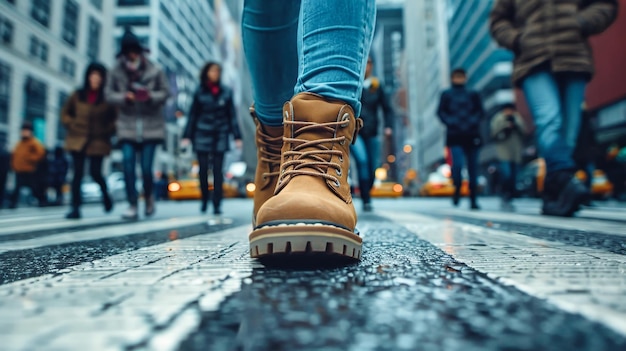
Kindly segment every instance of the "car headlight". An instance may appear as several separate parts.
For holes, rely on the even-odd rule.
[[[181,186],[179,183],[170,183],[168,186],[168,191],[172,192],[176,192],[181,190],[182,187]]]

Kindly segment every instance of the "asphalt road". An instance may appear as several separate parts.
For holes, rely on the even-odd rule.
[[[135,222],[120,221],[121,203],[112,215],[104,215],[98,206],[87,207],[81,221],[70,222],[63,219],[64,208],[0,210],[0,320],[1,350],[626,350],[626,207],[616,203],[600,203],[571,219],[540,217],[536,200],[518,200],[516,213],[501,213],[496,199],[482,199],[483,211],[475,212],[450,206],[448,199],[375,199],[375,212],[360,215],[358,228],[364,237],[364,259],[356,264],[312,267],[297,261],[285,266],[264,265],[248,257],[247,239],[252,202],[244,199],[229,199],[224,205],[224,217],[200,216],[197,202],[159,203],[156,217]]]

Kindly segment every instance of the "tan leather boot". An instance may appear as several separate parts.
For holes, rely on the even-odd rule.
[[[357,259],[361,256],[362,240],[355,232],[357,218],[353,203],[347,178],[349,167],[349,147],[362,123],[360,119],[355,118],[352,108],[339,100],[332,101],[311,93],[302,93],[297,95],[284,105],[284,136],[280,173],[275,195],[264,203],[257,214],[255,228],[249,237],[252,258],[281,254],[318,253],[335,254]]]
[[[255,176],[254,209],[253,207],[253,226],[255,225],[257,213],[259,209],[269,198],[273,196],[278,179],[281,156],[281,150],[283,143],[283,136],[284,130],[283,126],[264,126],[258,121],[253,105],[250,109],[250,113],[254,120],[256,127],[256,136],[255,140],[257,148],[257,164]]]

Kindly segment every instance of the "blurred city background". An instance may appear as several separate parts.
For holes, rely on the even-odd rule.
[[[64,132],[59,116],[60,108],[71,92],[82,83],[82,73],[89,62],[98,61],[109,67],[113,65],[124,28],[130,26],[150,52],[149,57],[165,69],[173,94],[166,107],[167,137],[157,154],[154,170],[178,179],[186,175],[193,166],[193,154],[180,146],[182,130],[200,69],[206,61],[215,60],[223,64],[223,81],[235,91],[239,122],[243,130],[244,149],[228,154],[226,165],[242,160],[246,167],[235,168],[251,181],[256,157],[253,139],[254,126],[247,109],[253,103],[250,81],[241,47],[240,20],[243,0],[0,0],[0,143],[9,151],[19,139],[20,126],[24,120],[33,122],[35,135],[50,149],[63,144]],[[438,175],[449,176],[446,165],[445,132],[435,113],[440,93],[449,86],[451,68],[464,67],[469,75],[468,87],[480,92],[487,115],[483,122],[483,133],[488,141],[490,119],[508,103],[515,103],[532,132],[532,120],[520,91],[511,85],[512,53],[497,46],[489,33],[488,18],[494,0],[378,0],[378,17],[372,53],[376,63],[375,69],[390,91],[396,115],[394,135],[384,140],[381,158],[384,162],[377,173],[379,180],[402,185],[394,188],[404,195],[436,195],[437,191],[427,187],[428,180],[436,181]],[[602,170],[605,152],[615,145],[623,147],[626,129],[626,49],[622,44],[626,30],[626,0],[620,0],[620,13],[616,22],[604,33],[591,39],[598,73],[588,87],[585,102],[588,111],[595,116],[592,127],[601,149],[595,164]],[[541,164],[537,157],[534,139],[531,132],[527,137],[523,156],[526,167],[519,176],[519,190],[532,195],[538,187],[535,183]],[[480,155],[482,194],[493,194],[496,158],[493,143],[487,143]],[[115,150],[104,167],[108,175],[121,169],[121,153]],[[610,196],[605,190],[600,196]]]

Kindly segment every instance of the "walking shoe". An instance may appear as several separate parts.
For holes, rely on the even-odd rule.
[[[81,217],[81,216],[80,212],[78,208],[72,208],[72,210],[65,216],[67,220],[68,219],[80,219]]]
[[[257,164],[255,178],[255,185],[253,215],[253,226],[255,225],[257,213],[259,209],[267,200],[273,196],[277,184],[281,159],[281,149],[283,145],[284,126],[266,126],[261,124],[256,116],[254,105],[250,109],[250,113],[256,125],[256,134],[255,141],[257,148]]]
[[[363,206],[363,211],[366,212],[371,212],[373,209],[371,203],[364,203]]]
[[[572,176],[567,184],[562,188],[557,197],[556,200],[545,199],[542,208],[542,214],[552,216],[571,217],[579,210],[581,205],[589,196],[589,192],[585,185],[579,181],[576,177]]]
[[[138,210],[136,205],[132,205],[122,214],[122,218],[126,220],[137,220],[138,218]]]
[[[202,214],[205,214],[207,210],[208,206],[208,200],[202,199],[201,202],[201,206],[200,210]]]
[[[250,253],[253,258],[290,254],[319,253],[325,255],[335,255],[356,259],[361,258],[362,240],[355,232],[357,218],[348,182],[349,159],[349,148],[362,124],[362,120],[355,117],[351,107],[340,101],[330,101],[318,95],[309,93],[300,93],[284,105],[284,138],[279,177],[274,196],[267,200],[260,208],[256,217],[256,225],[250,236]]]
[[[155,211],[155,201],[154,196],[149,196],[145,198],[145,209],[144,213],[146,217],[150,217],[150,216],[154,215]]]

